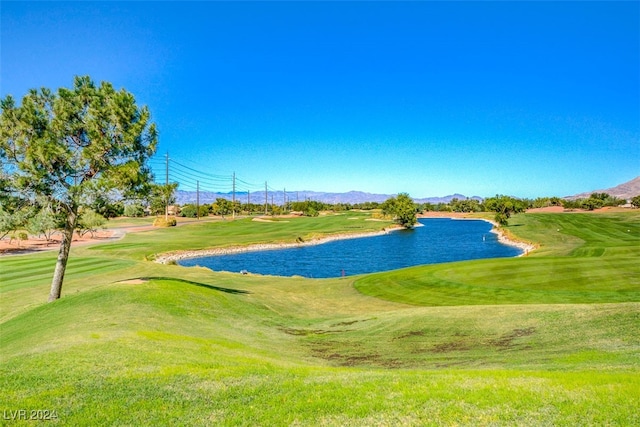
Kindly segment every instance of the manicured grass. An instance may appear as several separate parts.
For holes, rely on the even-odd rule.
[[[433,306],[447,305],[587,303],[640,301],[640,217],[633,212],[624,215],[562,214],[521,215],[513,219],[509,230],[527,239],[540,242],[541,248],[528,256],[515,259],[498,259],[415,267],[408,269],[369,275],[356,282],[355,287],[365,294],[403,303]]]
[[[111,218],[105,223],[103,227],[108,229],[111,228],[125,227],[138,226],[152,226],[155,217],[150,216],[137,218],[135,217],[125,217]]]
[[[640,210],[631,210],[625,213],[611,214],[576,213],[556,214],[535,214],[517,215],[510,223],[508,229],[526,239],[541,243],[541,248],[531,254],[536,256],[551,255],[562,255],[596,257],[611,255],[628,255],[637,257],[640,244]]]
[[[56,304],[40,306],[3,324],[2,347],[11,355],[2,365],[2,383],[8,408],[56,408],[63,424],[81,424],[92,418],[98,425],[147,423],[188,425],[225,424],[290,424],[317,425],[319,420],[331,425],[411,424],[467,422],[471,423],[552,424],[632,422],[638,400],[637,352],[638,340],[633,331],[637,308],[617,304],[564,307],[511,306],[487,313],[487,309],[417,308],[365,314],[335,319],[287,318],[266,306],[254,293],[235,293],[177,280],[159,279],[136,285],[118,284],[69,296]]]
[[[0,386],[3,390],[0,407],[6,414],[21,409],[55,409],[60,425],[625,425],[640,424],[640,321],[637,213],[605,215],[544,214],[515,216],[510,229],[519,237],[541,243],[541,249],[524,258],[487,260],[419,267],[367,276],[318,280],[240,275],[143,261],[162,251],[283,241],[345,231],[379,230],[382,224],[363,220],[367,216],[348,213],[337,217],[303,218],[273,223],[221,221],[132,234],[117,242],[73,249],[61,301],[45,304],[55,253],[0,258]],[[33,421],[2,421],[9,424],[33,425]],[[142,282],[120,282],[143,277]]]
[[[302,217],[264,222],[257,222],[249,218],[234,220],[193,222],[183,226],[158,229],[146,232],[127,235],[121,242],[93,246],[92,250],[101,253],[136,259],[151,259],[158,253],[183,250],[197,250],[218,247],[238,246],[262,243],[292,243],[300,239],[306,241],[338,233],[358,233],[378,231],[391,224],[390,222],[366,221],[369,217],[367,213],[349,212],[344,214],[323,216],[315,218]]]

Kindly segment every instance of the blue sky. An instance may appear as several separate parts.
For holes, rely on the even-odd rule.
[[[266,180],[272,189],[329,191],[406,192],[415,197],[444,196],[455,192],[486,197],[499,193],[522,197],[559,196],[614,186],[640,175],[640,2],[163,2],[1,2],[0,95],[20,98],[32,87],[71,87],[74,75],[89,75],[96,81],[106,80],[133,93],[140,104],[148,105],[160,130],[158,156],[152,163],[160,180],[164,180],[163,159],[168,151],[183,189],[191,189],[196,178],[209,190],[230,191],[233,171],[241,181],[237,188],[260,192]]]

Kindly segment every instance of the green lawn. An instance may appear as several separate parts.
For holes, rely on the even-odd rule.
[[[622,215],[566,214],[530,214],[517,216],[510,222],[509,231],[529,241],[539,242],[540,248],[526,257],[486,260],[416,267],[389,273],[373,274],[358,280],[355,285],[362,293],[392,301],[429,306],[505,304],[549,304],[619,302],[640,302],[640,215],[632,212]]]
[[[553,214],[519,215],[511,220],[510,232],[542,246],[527,257],[425,266],[366,276],[318,280],[237,275],[145,261],[159,252],[312,238],[336,232],[378,230],[384,226],[359,213],[317,218],[294,218],[272,224],[247,220],[210,222],[132,234],[117,242],[73,249],[61,301],[45,304],[55,253],[0,258],[0,378],[3,424],[30,425],[34,422],[6,419],[16,410],[55,410],[59,425],[463,425],[636,425],[640,423],[640,327],[639,214],[631,212],[611,215]],[[141,277],[142,282],[122,282]]]
[[[306,241],[337,233],[358,233],[378,231],[391,224],[390,222],[366,221],[368,214],[357,212],[350,212],[345,214],[324,216],[313,218],[308,217],[290,218],[265,222],[257,222],[249,218],[221,221],[194,221],[184,225],[128,235],[123,241],[91,247],[95,252],[108,255],[136,259],[152,259],[156,253],[184,250],[194,250],[274,242],[293,243],[300,239]]]

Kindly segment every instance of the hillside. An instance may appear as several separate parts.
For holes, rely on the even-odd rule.
[[[618,198],[628,200],[636,196],[640,195],[640,175],[632,180],[611,188],[594,190],[570,196],[566,196],[565,199],[572,200],[583,198],[588,198],[593,193],[605,193]]]

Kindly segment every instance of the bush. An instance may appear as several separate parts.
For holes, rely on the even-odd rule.
[[[194,218],[198,215],[197,214],[196,208],[190,205],[189,205],[182,207],[178,216],[190,218]]]
[[[126,205],[124,209],[124,216],[131,217],[143,217],[144,215],[144,208],[142,205],[138,204],[129,204],[131,205]]]
[[[159,217],[154,220],[153,225],[155,227],[167,227],[176,226],[177,222],[175,218],[168,218],[166,221],[164,217]]]
[[[103,226],[106,222],[106,218],[91,209],[87,209],[82,212],[79,219],[78,218],[77,228],[79,235],[83,236],[88,233],[90,233],[92,238],[99,227]]]
[[[201,205],[199,208],[199,216],[201,217],[205,217],[209,216],[210,212],[210,205]]]
[[[210,211],[210,205],[201,205],[198,210],[194,204],[185,204],[181,209],[179,215],[181,217],[196,218],[198,215],[198,211],[200,217],[205,217],[209,215]]]
[[[310,217],[315,217],[319,216],[319,212],[312,207],[308,207],[304,212],[304,215]]]
[[[594,198],[588,198],[590,199],[586,199],[581,202],[581,208],[585,209],[586,210],[593,210],[601,208],[604,206],[604,202],[600,199]]]

